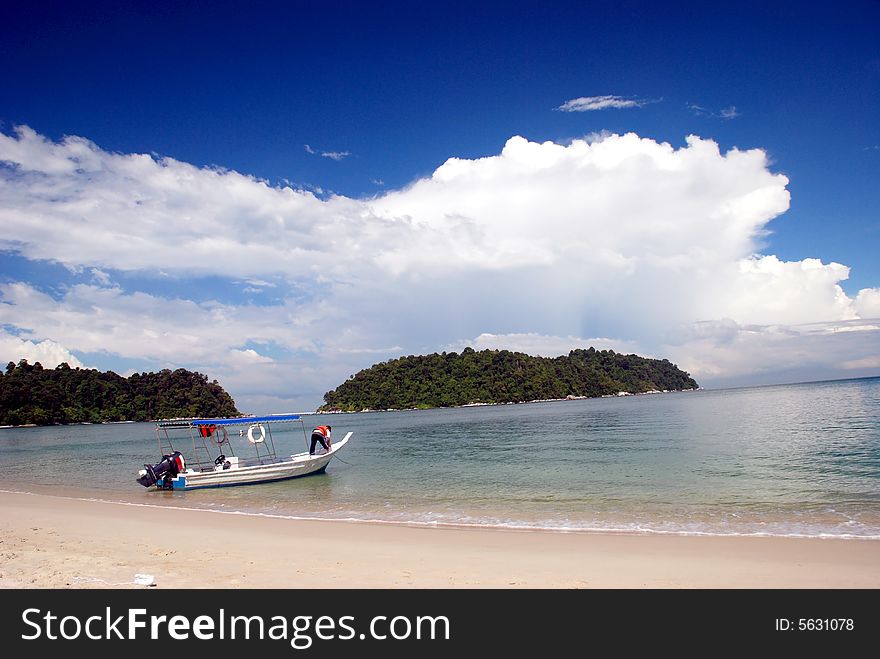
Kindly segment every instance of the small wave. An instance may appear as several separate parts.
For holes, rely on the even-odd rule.
[[[170,508],[196,512],[298,521],[359,523],[431,528],[501,530],[506,531],[592,534],[711,537],[747,537],[864,540],[880,540],[880,529],[863,525],[853,519],[839,523],[850,528],[846,531],[806,522],[802,520],[754,524],[763,528],[759,530],[744,524],[741,530],[714,527],[707,523],[700,529],[697,525],[662,521],[589,523],[506,520],[466,517],[458,519],[432,518],[430,514],[396,514],[378,515],[372,511],[350,511],[334,516],[316,513],[297,514],[235,509],[219,509],[210,503],[200,506],[187,506],[176,502],[150,503],[119,500],[93,496],[0,489],[0,493],[52,497],[67,500],[87,501],[103,504],[162,509]]]

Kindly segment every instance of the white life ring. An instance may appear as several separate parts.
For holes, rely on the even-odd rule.
[[[255,444],[264,442],[266,432],[264,426],[261,424],[256,424],[250,426],[247,434],[249,442]],[[255,438],[254,433],[255,429],[259,429],[259,436]]]

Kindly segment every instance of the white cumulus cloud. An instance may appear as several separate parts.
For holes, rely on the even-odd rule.
[[[4,365],[11,361],[17,364],[21,359],[25,359],[32,364],[39,362],[44,368],[53,368],[64,362],[73,368],[84,366],[82,362],[70,353],[68,349],[55,341],[48,339],[37,341],[22,339],[3,330],[0,330],[0,361]]]
[[[812,258],[788,262],[761,252],[773,218],[789,209],[788,179],[772,170],[762,149],[720,151],[716,142],[690,135],[680,147],[632,134],[602,134],[563,145],[512,137],[498,154],[476,159],[450,158],[425,179],[364,201],[333,194],[324,200],[305,190],[274,186],[244,174],[145,155],[111,153],[80,137],[53,142],[23,126],[11,135],[0,134],[0,246],[31,260],[55,261],[79,272],[91,268],[92,283],[72,285],[52,297],[26,281],[0,285],[0,322],[31,343],[52,340],[75,352],[100,352],[164,364],[200,365],[245,400],[319,401],[321,395],[354,372],[382,359],[464,345],[506,347],[541,354],[591,345],[680,360],[707,380],[765,375],[767,363],[779,372],[810,362],[798,346],[822,345],[827,352],[818,368],[865,361],[877,331],[839,332],[822,344],[812,332],[780,330],[813,322],[839,326],[878,315],[880,289],[869,288],[850,298],[841,287],[849,267]],[[181,279],[207,275],[258,289],[272,284],[274,304],[233,303],[168,297],[149,288],[121,289],[116,271]]]
[[[857,295],[854,302],[855,309],[860,318],[876,318],[880,319],[880,288],[867,288],[861,290]]]
[[[680,367],[688,371],[700,382],[713,382],[715,386],[728,385],[765,384],[876,375],[876,357],[880,352],[880,326],[856,321],[827,322],[796,325],[741,325],[727,318],[723,321],[694,324],[679,344],[662,346],[663,354]]]

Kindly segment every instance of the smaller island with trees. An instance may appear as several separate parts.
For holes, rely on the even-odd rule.
[[[325,404],[317,411],[324,412],[450,407],[474,404],[498,404],[698,389],[698,384],[691,376],[667,360],[617,353],[612,350],[579,349],[555,358],[538,357],[506,350],[474,350],[468,346],[461,353],[451,352],[436,353],[425,356],[408,356],[379,363],[359,372],[335,389],[324,394]]]
[[[23,358],[17,364],[9,362],[4,373],[0,373],[0,425],[6,426],[131,421],[146,421],[165,418],[196,417],[221,417],[240,416],[232,398],[216,380],[209,381],[206,375],[181,369],[133,374],[126,378],[111,371],[103,372],[93,369],[72,368],[65,362],[53,369],[45,368],[38,362],[31,364]]]

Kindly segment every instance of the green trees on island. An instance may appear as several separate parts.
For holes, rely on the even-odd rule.
[[[445,407],[477,403],[510,403],[571,397],[588,397],[654,391],[696,389],[698,385],[690,376],[668,361],[596,350],[574,350],[566,356],[543,358],[505,350],[476,351],[466,347],[460,354],[455,352],[405,357],[383,362],[361,371],[324,396],[325,403],[319,411],[345,411]],[[153,420],[162,418],[240,416],[233,400],[216,380],[209,382],[206,375],[181,369],[131,375],[126,378],[111,372],[73,368],[64,362],[52,370],[23,360],[16,364],[11,361],[0,375],[0,425],[10,425]]]
[[[32,365],[22,359],[17,365],[10,361],[4,373],[0,373],[0,425],[48,424],[85,422],[142,421],[164,418],[239,416],[234,401],[216,380],[209,382],[207,376],[183,369],[171,370],[166,369],[156,373],[137,373],[126,378],[112,372],[102,372],[92,369],[71,368],[66,362],[53,369],[44,369],[38,361]]]
[[[505,350],[476,351],[466,347],[461,354],[453,352],[420,356],[409,356],[380,363],[361,371],[324,396],[325,403],[319,411],[345,411],[445,407],[476,403],[508,403],[571,397],[588,397],[654,391],[695,389],[699,386],[689,375],[667,360],[650,359],[631,354],[626,356],[610,350],[580,349],[556,358],[537,357]]]

